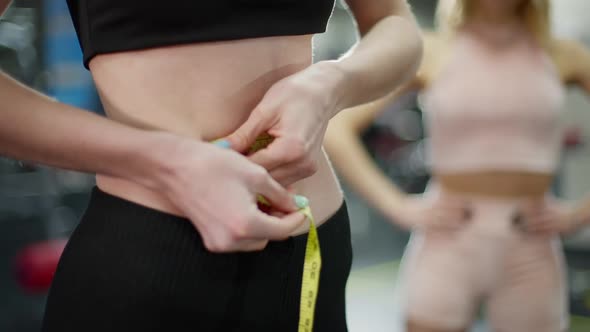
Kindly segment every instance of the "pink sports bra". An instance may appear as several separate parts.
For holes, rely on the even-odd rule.
[[[526,171],[550,173],[556,169],[561,148],[562,134],[561,112],[565,94],[563,85],[552,62],[546,53],[532,43],[521,42],[516,46],[499,51],[490,51],[474,37],[464,34],[460,34],[455,37],[453,52],[450,56],[448,64],[424,93],[421,100],[425,112],[426,126],[429,138],[429,163],[432,170],[439,173],[474,171]]]

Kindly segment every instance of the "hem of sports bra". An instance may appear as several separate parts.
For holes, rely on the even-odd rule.
[[[122,52],[147,50],[164,47],[177,46],[190,44],[209,43],[237,40],[271,37],[288,36],[296,36],[309,35],[323,33],[326,31],[326,27],[318,28],[304,29],[296,31],[279,31],[260,33],[257,31],[250,32],[246,31],[242,31],[239,35],[235,34],[231,36],[200,37],[181,37],[171,38],[167,40],[161,40],[150,42],[142,42],[135,44],[131,42],[118,45],[111,45],[102,49],[96,48],[84,51],[84,56],[83,63],[85,68],[89,70],[89,64],[92,59],[98,55]]]

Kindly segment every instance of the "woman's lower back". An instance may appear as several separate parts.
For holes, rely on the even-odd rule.
[[[240,126],[274,83],[311,65],[311,36],[291,36],[263,38],[168,47],[140,51],[99,55],[90,62],[90,68],[106,112],[110,118],[135,127],[172,132],[199,140],[208,141],[228,135]],[[328,219],[342,203],[341,191],[324,153],[316,157],[320,169],[315,175],[293,185],[296,192],[309,198],[318,223]],[[177,208],[158,193],[132,182],[107,176],[97,176],[97,185],[106,192],[169,213],[180,214]]]

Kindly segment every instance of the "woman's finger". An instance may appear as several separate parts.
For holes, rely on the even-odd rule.
[[[235,131],[224,139],[225,141],[229,142],[229,147],[234,150],[241,153],[246,153],[256,141],[257,137],[269,129],[265,121],[261,117],[257,116],[258,112],[253,111],[248,119]]]
[[[267,147],[256,152],[248,157],[251,161],[261,166],[270,171],[288,164],[294,162],[297,156],[292,155],[293,152],[290,148],[285,139],[278,137],[271,143]]]

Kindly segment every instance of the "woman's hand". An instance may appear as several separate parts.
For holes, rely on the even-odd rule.
[[[576,212],[572,204],[552,198],[525,204],[521,209],[522,217],[516,226],[529,233],[548,236],[555,235],[564,235],[572,233],[582,225],[581,219],[576,217]]]
[[[194,223],[209,250],[218,252],[255,250],[264,248],[268,241],[288,238],[304,221],[305,217],[300,213],[295,213],[297,207],[292,196],[271,177],[264,168],[253,163],[240,154],[205,143],[168,133],[136,129],[52,100],[24,87],[0,72],[0,99],[10,101],[0,108],[0,154],[15,158],[67,169],[100,174],[132,181],[163,195]],[[258,193],[265,196],[276,209],[288,214],[280,217],[265,214],[257,208],[256,199]]]
[[[441,196],[433,197],[429,197],[422,195],[406,195],[392,210],[390,217],[393,221],[408,229],[422,229],[427,231],[432,230],[449,230],[458,229],[464,226],[471,219],[471,211],[466,203],[459,199]]]
[[[274,141],[265,148],[249,156],[250,160],[266,169],[272,177],[285,187],[314,174],[317,170],[317,160],[329,119],[337,112],[338,104],[335,92],[341,74],[328,63],[316,63],[302,71],[278,81],[267,92],[261,101],[252,112],[247,121],[227,138],[232,149],[245,154],[259,135],[266,133],[274,137]]]
[[[164,172],[160,172],[159,182],[164,194],[190,219],[199,232],[207,249],[213,252],[228,252],[262,250],[270,240],[281,240],[289,237],[305,220],[305,216],[299,212],[294,196],[273,179],[264,168],[253,163],[243,156],[233,151],[220,148],[212,144],[188,140],[165,153],[168,160]],[[272,216],[261,211],[257,205],[257,194],[263,195],[275,209],[284,213]]]

